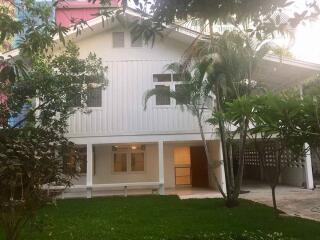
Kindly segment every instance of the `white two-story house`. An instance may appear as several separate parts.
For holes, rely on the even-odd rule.
[[[202,188],[215,188],[214,183],[209,181],[208,172],[214,171],[218,178],[221,185],[225,188],[224,169],[222,164],[211,164],[218,167],[209,169],[202,144],[197,120],[189,111],[181,109],[179,102],[169,98],[157,96],[152,97],[144,110],[144,93],[153,88],[169,88],[176,91],[182,83],[178,81],[175,75],[164,70],[167,64],[180,61],[181,57],[199,33],[186,27],[177,26],[171,27],[164,31],[163,38],[158,37],[153,46],[145,44],[139,39],[133,43],[129,30],[116,21],[103,24],[100,16],[87,22],[90,27],[83,28],[81,35],[77,36],[76,31],[70,30],[67,37],[76,43],[79,48],[82,57],[86,57],[90,52],[94,52],[100,57],[107,68],[108,84],[105,88],[96,89],[87,102],[91,113],[85,113],[78,111],[70,118],[68,137],[81,148],[80,177],[75,180],[71,190],[88,197],[103,194],[110,190],[114,191],[120,190],[126,193],[132,189],[158,190],[160,194],[165,194],[167,189],[172,189],[182,186]],[[289,84],[295,84],[318,71],[320,66],[291,60],[284,60],[280,62],[278,58],[268,57],[264,66],[259,73],[258,77],[268,76],[268,84],[276,89],[285,87]],[[211,161],[221,163],[222,158],[221,154],[219,136],[216,129],[206,124],[205,129],[205,135],[210,147]],[[288,169],[283,176],[283,182],[300,186],[310,174],[303,169]],[[129,22],[139,17],[133,10],[127,10],[125,18]]]

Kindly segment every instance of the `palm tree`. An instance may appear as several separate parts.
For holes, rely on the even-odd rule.
[[[238,199],[242,182],[244,166],[244,151],[247,138],[249,124],[252,117],[253,105],[246,97],[256,93],[259,88],[259,84],[252,77],[254,72],[262,59],[269,50],[269,45],[265,42],[257,41],[253,41],[249,35],[238,31],[227,31],[221,35],[214,34],[210,35],[211,39],[203,41],[199,41],[194,44],[185,55],[181,64],[176,63],[168,66],[169,70],[180,73],[183,79],[187,83],[183,91],[176,92],[163,89],[152,89],[147,92],[145,98],[145,103],[152,95],[165,95],[176,99],[187,98],[187,103],[183,105],[197,117],[200,131],[209,163],[210,156],[203,131],[203,122],[208,121],[214,125],[218,126],[222,146],[223,162],[225,168],[226,182],[226,192],[223,192],[221,186],[218,186],[221,193],[225,198],[227,206],[231,207],[238,204]],[[239,151],[239,165],[236,176],[234,176],[233,163],[231,148],[235,136],[239,136],[240,140]],[[209,119],[204,119],[204,109],[210,110],[213,116]],[[215,98],[215,104],[207,105],[209,98]],[[232,108],[232,103],[236,106]]]
[[[208,79],[208,72],[210,72],[211,63],[204,61],[199,62],[195,61],[187,67],[179,63],[173,63],[167,66],[167,70],[179,74],[180,78],[179,80],[184,82],[184,83],[179,91],[173,91],[163,88],[155,88],[147,91],[144,97],[144,106],[147,107],[148,100],[153,96],[158,95],[170,97],[181,103],[181,107],[185,108],[193,114],[197,119],[201,137],[204,147],[208,166],[212,166],[211,156],[209,150],[208,144],[204,133],[205,111],[207,110],[212,111],[212,105],[213,99],[211,94],[212,84]],[[214,181],[218,189],[224,198],[227,198],[218,179],[211,167],[208,167],[208,177]]]
[[[222,147],[226,179],[226,185],[227,205],[232,207],[238,204],[238,199],[242,182],[244,167],[244,152],[253,106],[250,101],[245,98],[256,93],[260,88],[258,82],[253,79],[253,74],[263,58],[269,51],[269,43],[252,39],[250,35],[237,31],[225,32],[225,33],[219,37],[211,35],[211,40],[208,47],[200,47],[197,53],[197,59],[199,57],[211,62],[212,70],[208,77],[212,85],[212,92],[215,96],[215,103],[214,116],[210,120],[211,123],[218,125]],[[238,136],[240,140],[239,149],[239,162],[236,176],[234,176],[233,162],[231,148],[235,136]],[[230,104],[233,102],[238,107],[232,108]],[[230,123],[235,129],[230,128]],[[230,113],[228,118],[228,112]]]

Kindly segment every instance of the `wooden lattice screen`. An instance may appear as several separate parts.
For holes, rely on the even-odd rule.
[[[281,166],[284,167],[298,168],[303,167],[304,158],[303,156],[303,152],[301,149],[301,154],[294,153],[289,150],[285,150],[282,154],[281,161]],[[245,160],[245,166],[255,166],[259,167],[262,163],[260,159],[259,154],[254,144],[249,143],[246,147],[244,156]],[[266,147],[264,152],[265,156],[265,160],[264,167],[275,167],[276,165],[277,144],[280,142],[276,141],[271,141]],[[232,147],[233,159],[236,164],[239,160],[239,143],[235,143]]]

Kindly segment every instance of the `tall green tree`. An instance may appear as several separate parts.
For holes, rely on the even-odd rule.
[[[21,39],[18,43],[19,56],[1,59],[0,66],[0,226],[5,234],[6,239],[15,240],[21,237],[20,233],[24,225],[34,217],[38,210],[53,199],[61,190],[54,192],[47,190],[49,186],[61,186],[65,188],[71,185],[71,180],[78,175],[73,166],[77,160],[75,145],[66,138],[68,119],[75,112],[74,104],[77,100],[79,108],[85,109],[88,92],[92,88],[105,86],[105,70],[100,59],[93,54],[84,59],[79,59],[79,50],[73,43],[66,43],[65,50],[58,52],[54,51],[56,43],[55,37],[59,36],[63,43],[66,30],[47,19],[48,13],[52,11],[49,6],[44,8],[40,7],[33,1],[22,1],[19,6],[28,12],[25,19],[20,22],[8,15],[6,11],[0,11],[0,26],[6,25],[1,30],[0,45],[6,38],[19,34]],[[33,25],[33,18],[41,19],[38,25]],[[18,116],[20,120],[13,123],[9,120]],[[74,164],[70,165],[70,157]]]
[[[265,177],[269,184],[271,189],[274,209],[278,213],[276,198],[276,188],[280,181],[280,177],[284,168],[290,167],[303,159],[304,155],[309,149],[304,149],[304,144],[307,143],[310,145],[314,142],[319,140],[319,133],[318,128],[313,127],[319,117],[314,108],[315,105],[308,98],[302,99],[296,91],[289,90],[289,91],[276,94],[272,93],[268,93],[260,96],[250,97],[254,105],[254,110],[252,116],[252,125],[249,131],[249,137],[254,143],[255,149],[258,153],[263,167],[265,171]],[[273,160],[267,163],[266,154],[273,154]]]

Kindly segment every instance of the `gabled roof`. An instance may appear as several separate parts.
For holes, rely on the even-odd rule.
[[[74,40],[79,40],[90,36],[113,28],[119,25],[119,21],[113,21],[109,19],[103,19],[102,16],[99,16],[87,21],[87,24],[82,26],[80,34],[74,27],[70,27],[68,32],[66,34],[64,38]],[[169,36],[178,40],[188,42],[192,42],[195,38],[199,36],[200,33],[196,31],[180,25],[173,24],[169,26],[167,25],[165,26],[166,30],[164,32],[164,36]],[[124,18],[125,17],[129,20],[133,20],[141,16],[134,10],[129,8],[125,12]],[[2,53],[1,55],[6,58],[10,57],[15,57],[19,55],[19,50],[18,48]],[[55,41],[59,42],[59,37],[57,34],[54,38]]]
[[[264,83],[264,85],[273,90],[281,90],[290,86],[300,84],[307,79],[316,75],[320,70],[320,64],[317,64],[303,61],[277,57],[278,56],[268,55],[264,58],[264,63],[254,75],[254,79]],[[111,29],[119,25],[119,21],[103,20],[101,16],[99,16],[88,21],[86,26],[83,26],[80,36],[75,28],[70,28],[66,36],[67,39],[79,41],[81,39],[89,37],[92,35]],[[170,25],[165,25],[164,35],[182,42],[191,43],[202,34],[183,25],[172,24]],[[142,17],[135,10],[128,8],[125,13],[124,17],[130,21]],[[19,55],[19,49],[15,49],[1,54],[6,58],[10,57],[15,57]],[[55,36],[54,40],[59,41],[58,36]]]

